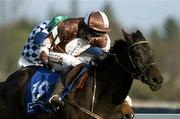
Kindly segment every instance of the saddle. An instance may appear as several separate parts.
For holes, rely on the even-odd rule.
[[[63,97],[69,94],[69,92],[78,88],[83,88],[84,84],[85,84],[86,80],[87,79],[89,74],[89,69],[90,71],[91,67],[86,65],[82,63],[74,67],[72,67],[72,66],[65,70],[62,74],[61,80],[64,85],[65,88],[61,96],[61,99],[65,98]]]
[[[67,85],[71,83],[73,80],[74,79],[75,79],[82,70],[85,65],[82,63],[76,66],[75,67],[71,66],[65,70],[62,74],[63,74],[62,77],[62,81],[65,87],[67,87]]]

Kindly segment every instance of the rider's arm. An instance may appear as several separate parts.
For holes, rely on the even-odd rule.
[[[48,60],[50,49],[52,42],[52,34],[50,34],[52,33],[48,34],[47,38],[44,40],[40,47],[39,55],[39,59],[43,64],[47,64],[48,62]]]
[[[49,55],[49,51],[51,46],[52,40],[51,41],[52,37],[51,32],[43,42],[41,45],[40,50],[40,54],[43,50],[47,55]]]
[[[58,34],[58,26],[55,26],[48,35],[47,37],[43,42],[40,49],[40,54],[43,50],[48,56],[49,54],[49,53],[51,46],[52,43],[56,45],[60,42],[60,40]]]

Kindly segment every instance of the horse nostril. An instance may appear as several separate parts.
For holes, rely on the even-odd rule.
[[[159,83],[159,80],[156,78],[152,78],[153,83],[155,84]]]
[[[163,82],[163,78],[160,76],[161,77],[158,77],[154,78],[156,77],[152,78],[152,83],[155,84],[161,84]]]
[[[160,77],[159,80],[160,78],[159,83],[163,83],[163,77],[161,75]]]
[[[134,114],[124,114],[124,118],[122,119],[133,119],[134,118]]]
[[[130,119],[132,118],[128,115],[130,114],[126,114],[124,115],[125,119]]]

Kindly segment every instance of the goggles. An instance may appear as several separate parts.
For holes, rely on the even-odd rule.
[[[87,30],[87,34],[88,34],[94,37],[100,37],[106,34],[106,32],[102,32],[95,30],[91,28],[88,28]]]

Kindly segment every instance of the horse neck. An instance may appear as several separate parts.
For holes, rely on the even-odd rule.
[[[126,80],[125,78],[128,78],[121,74],[125,73],[123,71],[118,71],[121,70],[118,65],[116,63],[113,58],[109,57],[108,58],[104,60],[95,68],[96,74],[97,75],[94,75],[94,71],[92,71],[83,89],[77,90],[72,93],[69,94],[71,95],[67,98],[73,100],[79,105],[89,110],[91,110],[92,105],[94,105],[94,113],[95,113],[105,118],[106,117],[107,118],[111,116],[112,112],[116,109],[116,105],[112,104],[112,91],[113,93],[112,86],[118,80],[120,81],[120,86],[119,86],[122,92],[122,96],[117,100],[120,100],[122,103],[126,97],[129,90],[129,88],[123,86],[127,83],[122,80]],[[96,91],[95,94],[93,92],[94,82],[96,80]],[[95,96],[94,104],[93,102],[92,104],[93,97],[93,93]],[[122,76],[124,78],[116,78],[119,77],[122,75]],[[84,115],[85,117],[88,115]],[[96,77],[96,79],[95,79],[94,77]],[[67,110],[69,110],[68,107]]]
[[[134,79],[131,76],[130,72],[132,72],[133,67],[131,63],[129,62],[131,62],[128,55],[128,47],[125,47],[122,51],[122,53],[118,56],[112,55],[108,55],[105,59],[100,62],[102,63],[99,63],[97,69],[96,67],[97,71],[97,82],[102,82],[100,83],[108,82],[117,81],[114,79],[117,79],[123,86],[126,83],[130,82]],[[116,58],[119,57],[120,57],[120,59]]]
[[[127,95],[129,91],[132,84],[132,79],[127,72],[123,70],[120,66],[115,60],[115,58],[110,56],[111,57],[106,58],[102,63],[98,65],[97,70],[97,91],[96,98],[97,103],[95,103],[99,106],[96,107],[104,107],[99,105],[103,105],[103,102],[106,106],[108,102],[109,103],[109,107],[112,108],[114,108],[114,105],[112,105],[112,100],[113,86],[116,85],[120,88],[119,89],[120,94],[117,100],[119,101],[119,104],[123,102]]]

